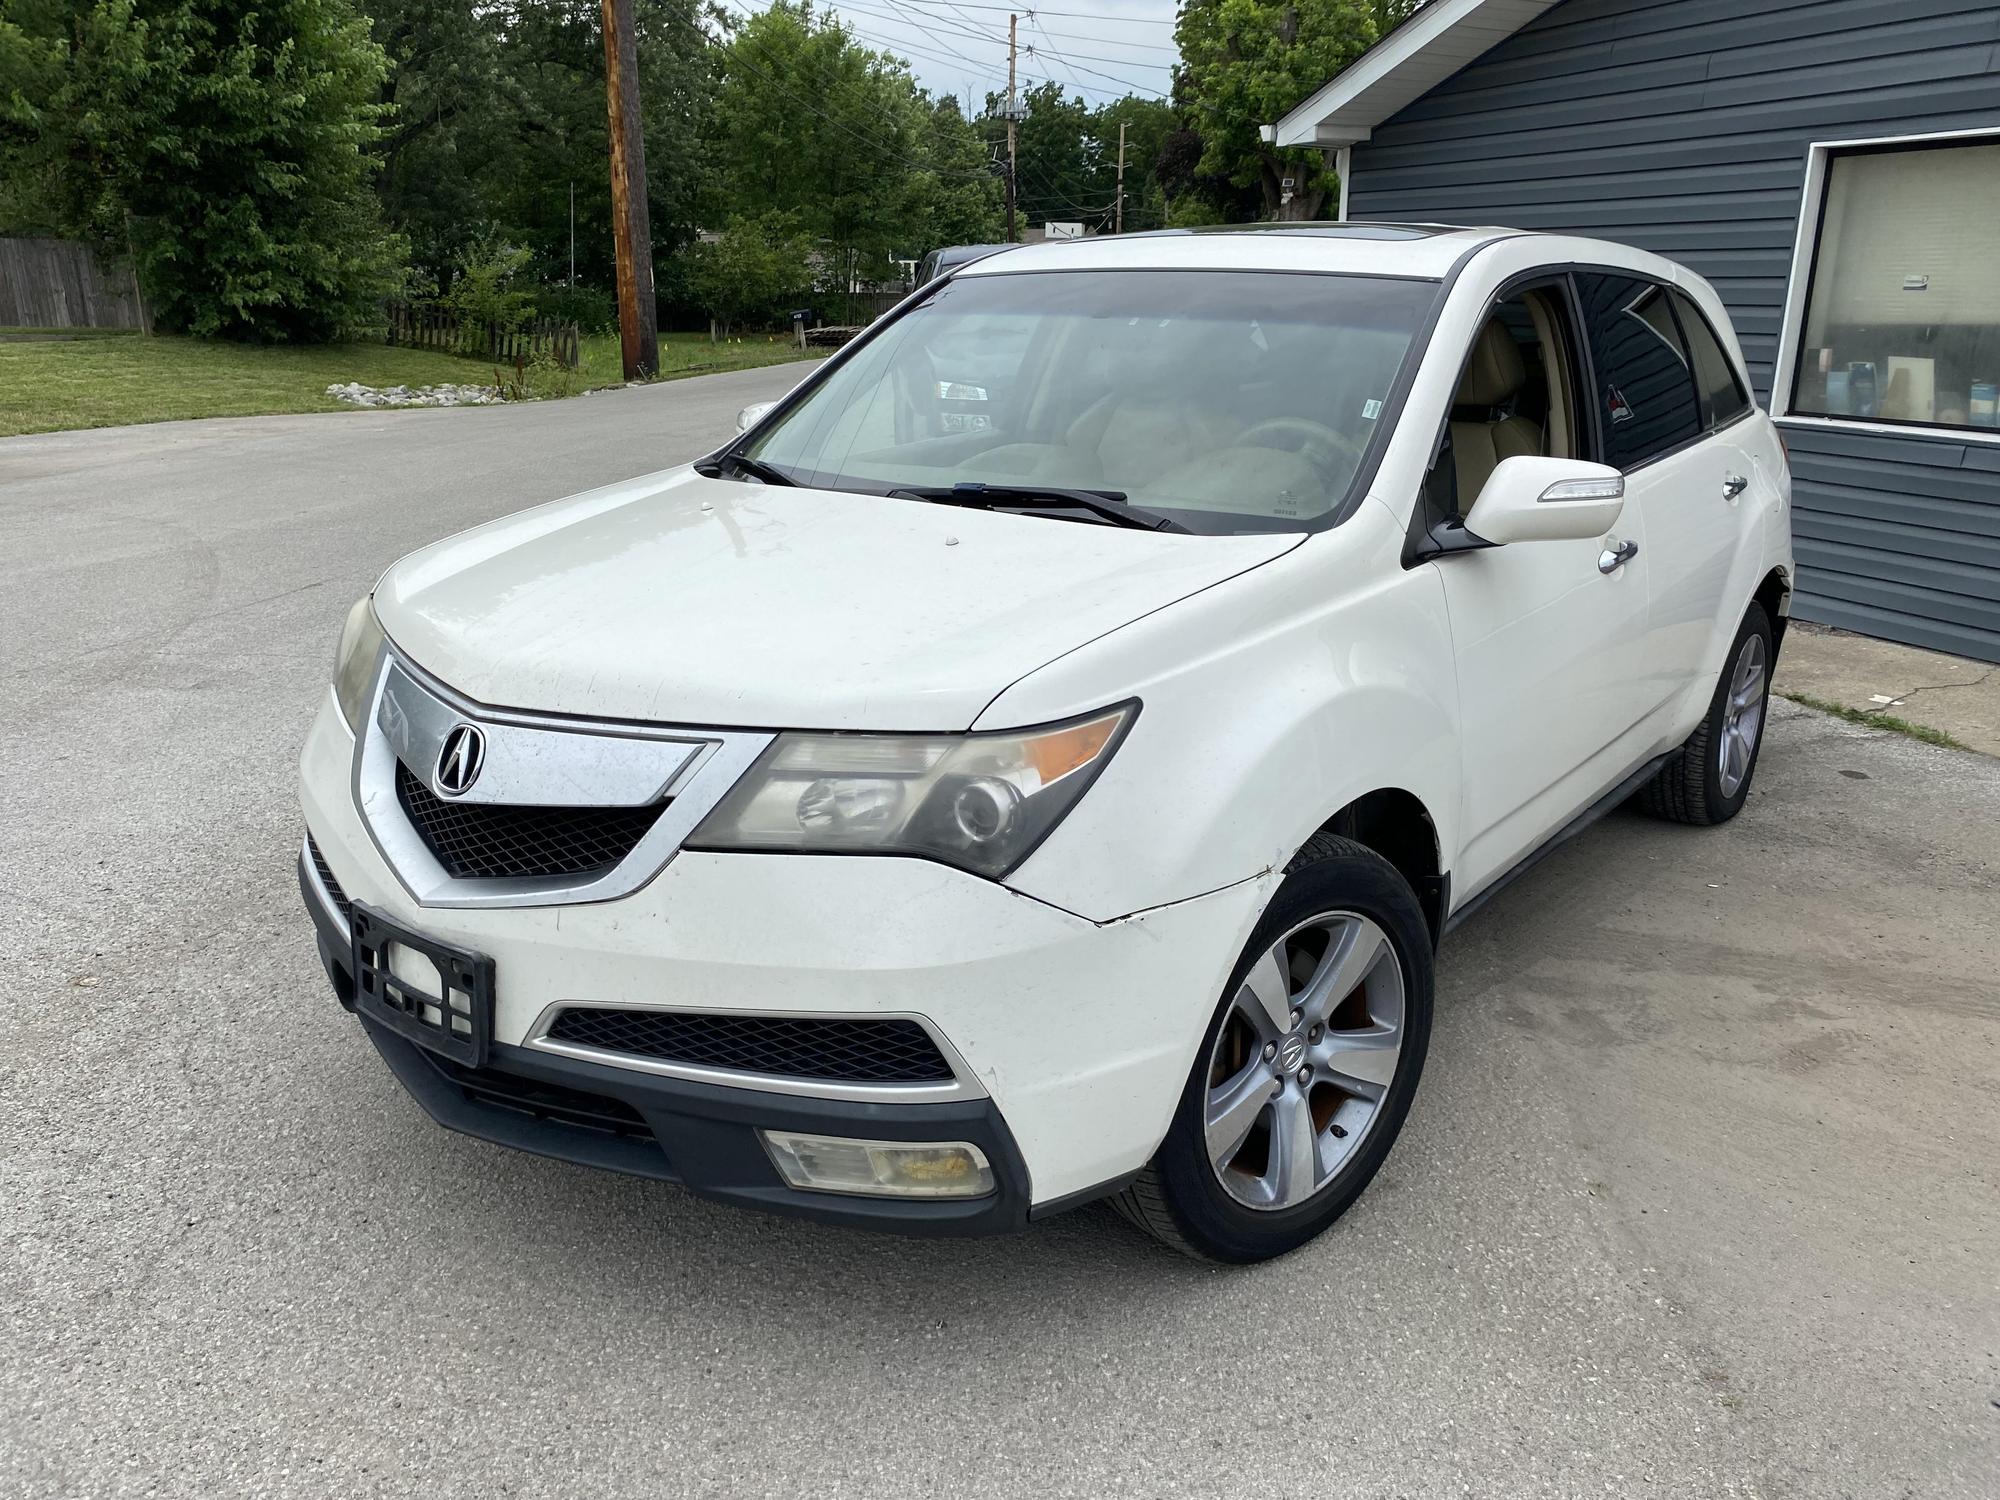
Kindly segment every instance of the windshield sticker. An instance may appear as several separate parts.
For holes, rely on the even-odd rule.
[[[1372,398],[1364,401],[1361,414],[1363,419],[1372,421],[1377,419],[1383,404],[1381,400]]]

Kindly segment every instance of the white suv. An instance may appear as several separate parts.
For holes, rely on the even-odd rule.
[[[1700,825],[1733,817],[1749,790],[1792,575],[1787,464],[1714,291],[1672,263],[1610,243],[1503,231],[1355,224],[1137,236],[1011,249],[922,289],[707,460],[492,522],[401,560],[354,610],[304,755],[302,883],[332,984],[409,1091],[444,1125],[532,1151],[671,1181],[732,1201],[853,1224],[947,1233],[1001,1231],[1102,1194],[1175,1247],[1230,1262],[1278,1255],[1325,1229],[1362,1190],[1391,1147],[1420,1076],[1431,1022],[1434,947],[1447,929],[1555,841],[1633,792],[1661,815]]]

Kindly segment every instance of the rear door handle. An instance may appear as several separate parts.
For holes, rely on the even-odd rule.
[[[1748,480],[1744,476],[1731,474],[1723,482],[1722,489],[1724,498],[1732,500],[1741,494],[1748,487]]]
[[[1607,576],[1613,573],[1638,554],[1639,548],[1636,542],[1628,540],[1602,550],[1598,562],[1599,571]]]

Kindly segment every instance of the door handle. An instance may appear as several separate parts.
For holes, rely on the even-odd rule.
[[[1601,573],[1607,575],[1613,574],[1627,562],[1638,554],[1638,543],[1628,540],[1606,548],[1602,551],[1598,560],[1598,568]]]
[[[1739,496],[1748,487],[1748,480],[1744,476],[1732,474],[1724,479],[1722,487],[1724,499],[1732,500]]]

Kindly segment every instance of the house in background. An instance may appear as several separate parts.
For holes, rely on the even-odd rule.
[[[1277,143],[1326,149],[1341,172],[1341,218],[1506,225],[1615,239],[1676,259],[1713,282],[1733,316],[1759,400],[1775,415],[1790,450],[1795,488],[1796,616],[1985,660],[2000,661],[2000,181],[2000,2],[1972,0],[1433,0],[1274,126]]]

